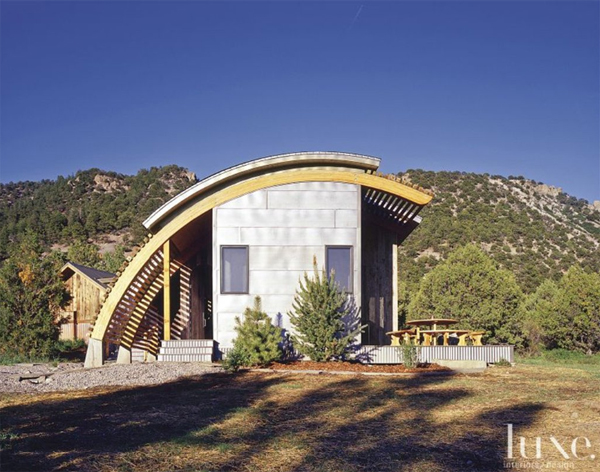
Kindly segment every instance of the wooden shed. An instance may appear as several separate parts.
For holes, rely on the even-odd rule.
[[[60,340],[82,339],[87,342],[89,338],[91,325],[100,309],[101,303],[110,282],[115,278],[115,274],[71,262],[67,262],[61,269],[60,274],[71,296],[69,304],[60,312],[60,316],[64,321],[61,325]]]
[[[419,211],[433,199],[430,194],[389,175],[378,174],[379,159],[357,154],[325,152],[308,152],[273,156],[244,163],[210,176],[179,194],[148,217],[144,224],[149,232],[145,245],[138,251],[111,288],[95,322],[86,357],[86,367],[102,365],[106,343],[119,345],[118,362],[154,359],[161,361],[210,361],[214,351],[231,347],[235,336],[235,320],[257,295],[261,296],[263,308],[282,329],[293,330],[287,315],[300,279],[304,273],[312,271],[314,257],[328,272],[335,269],[336,279],[350,296],[367,329],[361,340],[363,344],[390,344],[385,332],[397,329],[397,247],[420,223]]]

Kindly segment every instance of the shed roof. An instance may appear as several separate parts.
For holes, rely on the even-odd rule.
[[[68,276],[68,271],[79,273],[99,285],[103,288],[107,288],[107,284],[117,276],[110,272],[97,269],[72,262],[68,262],[61,268],[60,273],[64,276]]]

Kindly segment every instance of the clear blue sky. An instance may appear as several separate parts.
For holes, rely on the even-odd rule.
[[[599,72],[599,3],[595,1],[429,2],[207,2],[201,1],[1,2],[1,96],[0,181],[51,178],[93,167],[133,174],[139,169],[174,163],[190,168],[201,177],[243,161],[279,153],[309,150],[339,150],[381,156],[383,172],[394,172],[411,168],[455,170],[521,175],[557,186],[580,198],[600,201]]]

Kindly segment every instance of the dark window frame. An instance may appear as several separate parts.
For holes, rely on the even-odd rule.
[[[220,273],[221,271],[220,280],[220,294],[225,295],[242,295],[249,294],[249,286],[250,282],[249,275],[249,245],[221,245],[220,250]],[[224,279],[225,275],[224,266],[224,251],[227,249],[246,249],[246,272],[245,274],[247,291],[225,291],[225,283]]]
[[[343,287],[339,280],[336,276],[336,283],[348,294],[354,294],[354,246],[350,245],[325,245],[325,265],[328,279],[331,272],[329,265],[329,249],[349,249],[350,255],[349,265],[350,279],[350,283],[351,287]]]

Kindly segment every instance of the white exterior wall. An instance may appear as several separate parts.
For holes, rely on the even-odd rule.
[[[293,298],[304,272],[311,274],[313,269],[313,256],[316,256],[320,268],[325,266],[326,246],[344,245],[353,247],[354,295],[356,306],[360,306],[360,282],[361,252],[360,245],[361,197],[360,186],[351,184],[328,182],[310,182],[284,185],[254,192],[226,203],[213,210],[213,326],[214,338],[223,347],[231,347],[236,334],[234,330],[236,316],[241,316],[247,306],[252,306],[255,295],[261,296],[263,309],[276,325],[281,314],[281,327],[290,330],[290,324],[287,312],[291,310]],[[249,247],[249,294],[221,294],[221,245],[244,245]]]

